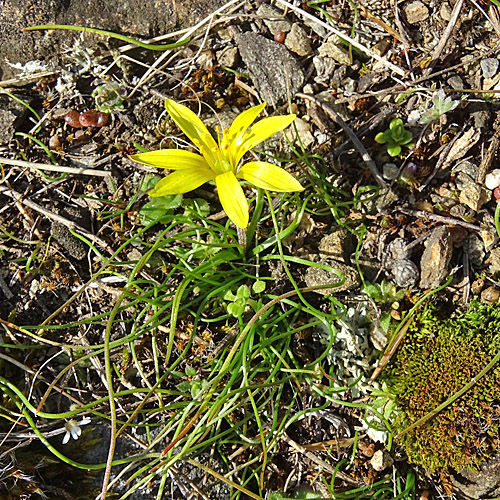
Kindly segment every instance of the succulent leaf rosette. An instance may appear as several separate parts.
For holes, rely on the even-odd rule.
[[[402,146],[411,147],[410,144],[413,138],[412,133],[404,128],[403,121],[398,118],[391,121],[388,129],[383,132],[379,133],[375,136],[375,141],[380,144],[386,144],[387,150],[389,155],[394,157],[400,154],[402,149]]]
[[[217,127],[217,142],[197,115],[185,106],[167,99],[165,106],[172,119],[197,148],[200,154],[180,149],[167,149],[138,154],[129,157],[134,161],[150,166],[170,169],[174,171],[161,179],[149,194],[154,197],[185,193],[195,189],[208,181],[215,181],[222,206],[230,220],[238,227],[244,228],[248,227],[249,215],[248,203],[239,180],[244,180],[262,189],[280,192],[302,191],[304,189],[296,179],[282,168],[264,161],[253,161],[240,164],[243,157],[247,152],[274,134],[288,127],[297,116],[293,114],[269,117],[252,124],[265,106],[266,102],[251,108],[238,115],[229,128],[221,131]]]

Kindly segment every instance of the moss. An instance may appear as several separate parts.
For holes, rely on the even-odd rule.
[[[469,382],[491,361],[500,347],[500,330],[497,331],[500,314],[499,307],[472,302],[466,311],[446,317],[446,307],[427,306],[417,318],[409,330],[404,343],[384,376],[385,381],[392,392],[397,394],[397,404],[400,411],[394,425],[396,432],[401,431],[433,410]],[[479,464],[496,453],[500,444],[500,367],[497,365],[466,393],[427,422],[401,437],[401,442],[411,462],[422,465],[431,472],[445,468],[460,470],[465,468],[476,470]]]

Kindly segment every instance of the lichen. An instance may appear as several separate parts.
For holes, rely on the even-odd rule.
[[[385,383],[396,396],[399,413],[393,425],[396,432],[400,432],[433,410],[474,378],[493,358],[500,347],[500,334],[498,328],[500,313],[498,306],[472,302],[466,311],[456,313],[450,317],[446,316],[446,307],[428,306],[419,314],[407,333],[405,341],[384,376]],[[500,444],[500,368],[498,364],[463,395],[429,420],[401,437],[400,443],[405,449],[410,462],[422,465],[431,472],[447,468],[476,470],[481,463],[496,453]]]

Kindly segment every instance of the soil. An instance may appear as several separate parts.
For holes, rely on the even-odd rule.
[[[19,343],[12,325],[40,325],[63,306],[116,250],[126,235],[139,226],[139,209],[149,200],[145,194],[132,201],[144,174],[158,171],[136,165],[128,157],[139,145],[150,150],[168,146],[173,132],[164,121],[164,98],[188,102],[196,112],[198,99],[219,113],[222,123],[253,104],[267,100],[271,111],[286,114],[289,100],[300,121],[299,136],[308,151],[324,158],[325,179],[350,198],[378,192],[378,196],[359,204],[345,219],[362,220],[367,228],[360,254],[361,269],[370,280],[387,280],[416,293],[441,286],[453,272],[453,279],[445,293],[451,307],[462,308],[473,298],[496,305],[500,298],[500,252],[494,219],[498,193],[487,175],[496,169],[500,130],[499,15],[496,3],[413,1],[396,3],[362,1],[356,11],[340,1],[324,2],[315,9],[306,6],[285,8],[285,2],[246,2],[233,13],[233,3],[210,21],[207,16],[224,6],[223,1],[109,2],[41,1],[6,0],[0,9],[0,89],[9,93],[0,97],[0,161],[3,165],[0,183],[0,317],[5,328],[4,342]],[[118,49],[124,42],[94,34],[54,30],[23,33],[23,27],[42,24],[69,24],[109,30],[143,40],[196,25],[201,19],[206,21],[172,60],[142,81],[142,76],[163,54],[136,48],[119,57]],[[439,478],[419,470],[419,491],[433,497],[450,492],[458,498],[490,498],[500,495],[498,480],[491,480],[491,470],[498,470],[498,460],[484,466],[488,480],[468,472]],[[307,214],[292,241],[284,242],[291,255],[327,260],[336,253],[341,264],[354,270],[353,251],[345,252],[340,238],[331,253],[321,254],[321,239],[336,232],[331,219]],[[52,324],[65,324],[112,308],[117,296],[111,284],[77,298],[54,317]],[[72,128],[64,118],[70,110],[78,113],[97,108],[94,89],[111,85],[110,123],[102,127]],[[414,138],[394,158],[375,137],[387,129],[392,118],[400,118]],[[295,423],[288,433],[299,445],[331,438],[332,424],[319,417],[316,423]],[[46,340],[93,344],[102,342],[103,330],[80,327],[45,331]],[[57,181],[58,172],[37,170],[15,160],[50,165],[49,153],[57,165],[95,171],[92,175],[71,174]],[[280,474],[266,478],[269,490],[283,488],[295,461],[283,454],[274,466]],[[53,498],[80,498],[78,473],[72,472],[60,490],[52,489]],[[294,348],[305,364],[315,357],[320,344],[299,338]],[[449,111],[424,124],[423,119],[438,99],[451,105]],[[345,43],[328,29],[328,18],[345,35],[350,35],[370,53]],[[202,187],[195,194],[209,201],[214,218],[222,210],[212,192]],[[28,362],[36,371],[53,353],[36,350]],[[266,144],[267,150],[289,155],[284,136]],[[97,370],[87,381],[95,394],[107,394]],[[123,220],[106,219],[106,207],[128,207]],[[367,482],[377,477],[366,457],[357,464]],[[185,464],[177,473],[202,483],[200,471]],[[20,369],[7,364],[0,372],[7,380],[23,378]],[[286,275],[272,263],[267,271],[277,279],[276,287],[285,287]],[[228,498],[228,490],[218,484],[208,498]],[[340,291],[346,295],[359,293],[359,279]],[[54,488],[50,476],[40,475],[39,488]],[[133,498],[153,498],[156,483]],[[118,255],[122,261],[138,259],[132,250]],[[61,367],[54,362],[48,366],[46,376],[57,374]],[[352,428],[359,414],[342,415]],[[201,107],[203,121],[208,122],[213,112]],[[87,489],[95,496],[101,475]],[[119,450],[123,457],[135,450],[132,445]],[[82,238],[99,249],[90,253]],[[353,146],[352,133],[366,150]],[[30,498],[15,492],[6,498]],[[375,446],[367,437],[363,447]],[[108,438],[103,424],[98,432]],[[436,99],[438,88],[447,92]]]

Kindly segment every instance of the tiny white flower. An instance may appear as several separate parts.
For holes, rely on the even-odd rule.
[[[76,420],[72,419],[66,422],[65,425],[66,432],[62,440],[62,444],[67,444],[71,436],[75,441],[81,436],[82,431],[80,426],[85,425],[91,422],[91,418],[85,417],[81,421],[77,422]]]
[[[413,126],[417,125],[421,117],[421,113],[417,110],[415,109],[411,111],[408,116],[407,122],[409,126]]]

